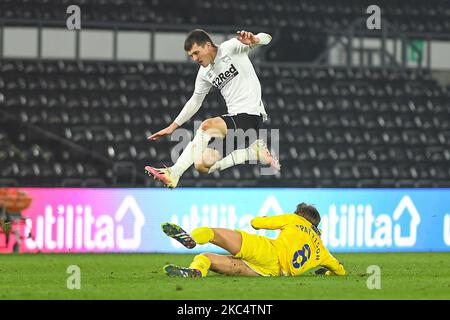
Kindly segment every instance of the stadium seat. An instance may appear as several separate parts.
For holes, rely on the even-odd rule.
[[[279,155],[282,165],[281,175],[260,176],[259,167],[244,165],[210,175],[201,175],[193,169],[187,170],[182,186],[212,186],[219,181],[222,186],[250,185],[255,186],[358,187],[388,186],[430,187],[444,185],[450,174],[445,165],[450,159],[448,105],[447,101],[450,90],[442,89],[427,72],[394,70],[389,72],[373,69],[364,70],[323,67],[283,67],[265,63],[255,65],[262,82],[263,98],[270,118],[265,127],[280,130]],[[0,66],[0,100],[3,112],[9,119],[0,116],[0,142],[2,146],[0,154],[2,179],[16,179],[21,185],[58,186],[68,185],[91,186],[158,186],[158,183],[140,174],[144,165],[151,164],[159,166],[172,164],[170,149],[177,143],[164,139],[150,144],[146,139],[149,134],[164,127],[174,119],[193,89],[193,79],[197,71],[192,63],[121,62],[5,59]],[[218,91],[213,89],[204,101],[204,107],[183,127],[192,131],[194,122],[225,113],[225,104]],[[238,4],[229,6],[225,10],[234,10]]]

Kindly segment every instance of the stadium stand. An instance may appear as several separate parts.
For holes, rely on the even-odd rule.
[[[0,12],[0,19],[20,19],[19,24],[30,21],[62,22],[62,14],[69,5],[80,5],[83,9],[83,23],[87,25],[91,24],[99,28],[105,28],[111,24],[132,24],[136,26],[161,25],[171,26],[175,25],[200,26],[207,28],[214,26],[228,26],[232,30],[240,28],[268,30],[275,31],[275,46],[268,48],[267,61],[311,61],[321,53],[327,42],[327,34],[347,29],[354,21],[358,30],[366,30],[366,19],[356,20],[366,15],[366,8],[374,3],[370,1],[352,0],[341,0],[338,4],[330,0],[307,0],[303,1],[293,0],[274,1],[268,0],[233,1],[211,0],[173,0],[169,1],[157,0],[148,1],[138,0],[129,1],[121,0],[76,0],[45,0],[37,2],[26,0],[4,0]],[[447,39],[450,32],[450,2],[446,0],[436,0],[431,3],[426,0],[379,0],[376,4],[383,8],[383,20],[390,23],[397,31],[412,35],[416,33],[427,34],[427,39]],[[380,37],[380,33],[366,32],[367,37]]]
[[[331,0],[234,1],[208,0],[127,0],[41,0],[3,0],[0,4],[0,19],[11,25],[26,25],[31,21],[63,21],[61,16],[69,5],[75,4],[83,7],[83,23],[95,25],[100,28],[122,23],[144,26],[150,25],[225,26],[231,30],[258,26],[272,30],[276,34],[273,45],[265,51],[265,62],[256,62],[255,67],[261,81],[264,101],[270,116],[267,128],[280,129],[279,153],[282,166],[281,174],[274,176],[261,176],[259,167],[244,165],[211,175],[201,175],[193,169],[186,171],[181,186],[241,187],[253,186],[300,187],[450,187],[450,116],[450,88],[440,86],[433,78],[430,70],[398,68],[352,68],[290,64],[279,64],[280,61],[312,61],[324,50],[327,33],[346,28],[366,11],[369,1],[343,0],[337,4]],[[190,63],[137,62],[65,60],[1,59],[0,67],[0,185],[41,186],[156,186],[155,182],[144,175],[143,165],[170,165],[170,150],[177,142],[166,139],[150,144],[145,138],[172,121],[192,92],[197,66]],[[447,39],[450,32],[450,1],[402,0],[397,1],[379,0],[376,4],[383,8],[383,18],[401,32],[426,34],[428,39]],[[219,91],[213,90],[208,96],[202,108],[184,128],[193,131],[193,120],[200,120],[227,112]]]
[[[19,0],[4,0],[0,11],[1,17],[10,19],[61,20],[61,14],[70,5],[78,5],[83,7],[84,22],[125,22],[147,24],[164,24],[207,25],[253,26],[284,27],[324,31],[342,29],[362,14],[366,14],[365,9],[373,3],[369,1],[351,0],[340,0],[338,6],[333,0],[305,0],[301,1],[293,0],[272,1],[268,0],[234,1],[208,0],[173,0],[169,2],[164,0],[153,0],[149,1],[139,0],[128,1],[124,0],[45,0],[41,1]],[[376,4],[383,8],[383,17],[395,24],[403,32],[420,32],[431,33],[437,36],[450,33],[450,22],[448,18],[450,11],[450,3],[445,0],[436,0],[431,2],[426,0],[379,0]]]
[[[270,118],[267,128],[280,128],[280,160],[282,164],[281,174],[274,176],[260,176],[259,166],[244,165],[196,179],[200,174],[194,170],[188,170],[182,182],[182,186],[365,187],[450,187],[450,117],[450,89],[439,86],[428,71],[411,69],[373,69],[285,66],[262,63],[255,66],[263,87],[263,95]],[[0,68],[0,143],[1,179],[17,179],[20,186],[156,186],[143,172],[144,164],[171,165],[169,149],[178,142],[165,139],[156,143],[145,141],[148,134],[163,127],[174,119],[192,92],[197,66],[190,63],[76,61],[3,59]],[[214,90],[208,95],[201,110],[184,127],[192,131],[193,121],[225,113],[225,105],[218,91]]]

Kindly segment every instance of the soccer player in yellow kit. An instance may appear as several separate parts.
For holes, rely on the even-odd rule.
[[[302,203],[297,206],[295,213],[269,217],[255,217],[251,222],[252,228],[259,229],[280,230],[279,236],[275,239],[248,233],[243,231],[220,228],[199,227],[195,229],[189,234],[175,224],[167,223],[162,225],[163,231],[169,236],[177,240],[190,250],[198,244],[212,243],[228,251],[232,255],[223,255],[208,253],[203,253],[196,256],[188,268],[170,264],[165,266],[164,270],[169,276],[192,277],[205,277],[209,270],[229,275],[258,276],[294,276],[299,275],[312,268],[323,267],[325,275],[345,275],[345,270],[343,266],[323,245],[318,227],[320,220],[320,213],[312,206]]]

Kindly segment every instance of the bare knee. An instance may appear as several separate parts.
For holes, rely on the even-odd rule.
[[[214,119],[211,118],[211,119],[204,120],[201,124],[201,126],[200,126],[202,130],[207,131],[213,128],[214,128],[214,121],[215,123]]]
[[[204,131],[208,132],[208,134],[212,137],[219,138],[223,138],[226,134],[227,127],[223,119],[219,117],[215,117],[217,118],[212,118],[205,120],[201,123],[200,128]]]
[[[241,251],[242,243],[242,234],[234,230],[227,229],[221,228],[212,228],[214,234],[214,238],[210,242],[228,251],[233,255],[235,255]]]
[[[207,148],[203,153],[201,159],[197,159],[194,165],[197,170],[202,173],[207,173],[209,172],[209,168],[215,164],[221,157],[220,153],[216,150],[211,148]]]
[[[195,166],[196,170],[202,173],[206,173],[205,174],[209,172],[209,167],[207,167],[202,163],[197,163],[193,166]]]

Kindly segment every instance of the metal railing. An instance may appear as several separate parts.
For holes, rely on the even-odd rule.
[[[179,32],[184,34],[188,31],[198,27],[193,25],[177,24],[173,25],[165,24],[120,23],[98,22],[83,22],[80,30],[68,30],[65,21],[57,20],[47,20],[43,21],[24,19],[0,19],[0,59],[4,58],[4,27],[37,27],[37,59],[42,59],[42,34],[44,28],[54,28],[65,29],[69,32],[75,32],[75,59],[80,60],[80,31],[87,29],[94,29],[107,30],[113,32],[113,44],[112,42],[113,61],[118,60],[118,33],[121,31],[137,31],[148,32],[150,36],[149,48],[150,52],[150,57],[149,61],[155,61],[155,36],[157,32]],[[225,26],[217,25],[206,27],[209,33],[227,36],[234,33],[242,28],[241,26]],[[262,32],[270,32],[267,27],[253,26],[252,29]]]
[[[330,52],[337,45],[344,45],[346,57],[345,64],[339,68],[355,67],[353,56],[354,52],[360,52],[357,66],[366,66],[363,57],[369,57],[368,61],[378,55],[380,59],[380,66],[387,68],[407,68],[407,55],[408,49],[417,54],[418,60],[417,67],[430,69],[431,60],[430,43],[432,36],[428,34],[406,34],[399,31],[395,26],[384,20],[381,31],[361,30],[360,23],[365,23],[365,19],[357,19],[345,31],[329,31],[328,35],[335,38],[319,56],[313,62],[307,63],[288,62],[284,63],[276,62],[264,62],[265,65],[288,66],[302,66],[310,68],[321,67],[330,65]],[[127,30],[146,31],[150,33],[150,44],[151,48],[150,61],[154,61],[155,37],[156,32],[184,32],[195,27],[191,25],[150,25],[127,23],[95,23],[91,22],[82,24],[82,29],[105,29],[113,31],[113,60],[117,60],[118,40],[118,32]],[[44,28],[66,28],[65,21],[50,21],[10,20],[0,19],[0,59],[4,58],[3,53],[4,28],[10,26],[32,26],[38,28],[38,59],[42,59],[42,32]],[[44,128],[29,124],[25,124],[29,130],[46,138],[57,141],[67,146],[71,149],[110,166],[111,161],[93,150],[89,150],[68,140],[58,136]],[[234,33],[240,27],[234,26],[208,26],[208,32],[226,35]],[[136,170],[128,163],[121,163],[112,168],[114,172],[127,171],[131,174],[130,181],[136,181]],[[381,44],[378,49],[364,47],[362,39],[377,36]],[[425,40],[427,52],[425,64],[423,64],[423,52],[414,42],[415,38]],[[76,33],[75,41],[76,59],[80,59],[80,30],[68,31]],[[278,31],[274,32],[262,27],[254,27],[255,30],[272,33],[276,40]],[[388,40],[394,41],[394,53],[389,52],[386,45]],[[397,43],[401,44],[400,61],[397,56]],[[355,39],[359,40],[360,46],[354,47]],[[15,116],[8,114],[9,117],[19,121]]]
[[[408,50],[417,56],[417,68],[431,69],[431,40],[436,38],[437,34],[421,33],[405,33],[399,30],[396,26],[383,18],[381,30],[368,30],[365,25],[366,18],[358,18],[345,30],[326,30],[328,37],[334,39],[315,60],[309,63],[286,63],[292,65],[308,65],[319,66],[330,65],[330,51],[339,45],[345,47],[345,67],[361,66],[370,67],[374,66],[372,62],[377,55],[380,59],[380,67],[406,68],[408,64]],[[80,31],[87,29],[97,29],[108,30],[113,33],[112,52],[112,61],[118,61],[118,32],[123,31],[144,31],[150,34],[149,50],[150,54],[148,61],[155,61],[155,36],[157,32],[177,32],[184,33],[198,26],[179,24],[158,24],[95,22],[83,22],[80,30],[66,30],[75,33],[75,59],[80,61]],[[42,34],[44,28],[61,28],[66,29],[65,20],[41,20],[19,19],[0,19],[0,59],[4,58],[4,27],[37,27],[37,59],[42,59]],[[218,25],[207,27],[208,32],[226,36],[234,33],[242,26]],[[365,38],[376,38],[381,40],[379,49],[365,47],[363,43]],[[267,27],[255,26],[252,29],[273,34],[276,40],[280,30],[276,29],[268,30]],[[414,41],[419,39],[425,42],[426,56]],[[258,56],[259,61],[264,61],[265,48],[260,48]],[[387,48],[387,41],[393,41],[393,53],[389,52]],[[397,56],[397,49],[399,42],[401,55],[399,60]],[[356,64],[353,57],[354,53],[358,53],[359,59]],[[360,46],[354,46],[354,40],[359,40]]]
[[[366,18],[358,18],[344,31],[332,30],[328,31],[328,37],[335,39],[329,43],[324,51],[313,61],[318,64],[325,64],[330,63],[330,52],[338,46],[344,46],[345,64],[348,68],[356,66],[362,67],[373,66],[373,56],[380,56],[380,67],[385,67],[404,68],[408,67],[408,50],[417,55],[417,63],[416,67],[420,69],[425,68],[429,70],[431,67],[431,45],[432,35],[425,33],[406,33],[399,31],[397,27],[384,19],[381,30],[368,30],[365,25]],[[364,47],[364,39],[374,39],[380,39],[380,48]],[[424,56],[422,49],[417,46],[416,41],[419,39],[424,42],[426,49],[426,60],[424,64],[423,60]],[[392,41],[393,45],[393,53],[389,52],[387,46],[388,41]],[[355,64],[354,52],[358,53],[359,59]],[[400,59],[397,58],[398,54],[397,49],[400,42]],[[354,47],[355,40],[359,42],[359,47]],[[369,63],[364,62],[366,56]]]

